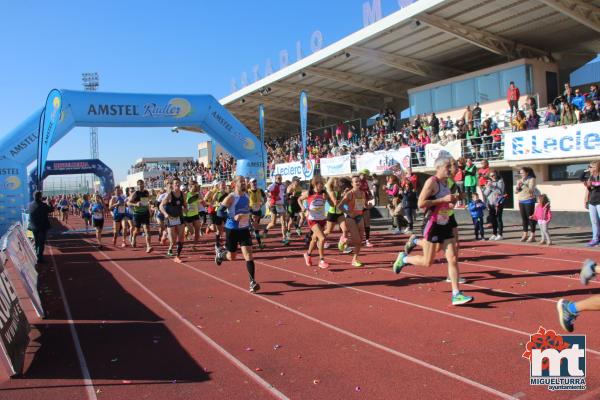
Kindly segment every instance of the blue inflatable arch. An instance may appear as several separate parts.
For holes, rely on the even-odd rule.
[[[115,190],[113,170],[99,159],[83,159],[79,160],[47,160],[42,179],[43,180],[49,176],[56,175],[89,174],[95,174],[99,179],[100,185],[99,190],[101,194],[111,193]],[[29,176],[29,190],[31,198],[33,193],[36,189],[38,180],[37,169],[34,168]]]
[[[236,174],[255,178],[264,185],[264,173],[262,157],[262,146],[257,138],[211,95],[173,95],[112,93],[60,90],[62,102],[62,113],[51,144],[54,144],[75,127],[167,127],[182,126],[199,128],[214,139],[237,160]],[[36,160],[37,154],[39,121],[43,110],[39,109],[20,125],[0,139],[0,234],[4,232],[9,224],[19,219],[20,210],[27,205],[27,166]]]

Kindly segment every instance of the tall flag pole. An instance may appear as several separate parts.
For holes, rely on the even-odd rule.
[[[265,132],[264,109],[264,105],[260,103],[259,108],[259,122],[260,136],[261,150],[263,169],[263,176],[265,180],[266,178],[266,173],[265,150]]]
[[[44,110],[42,115],[38,139],[38,147],[37,164],[38,180],[37,184],[38,190],[42,190],[43,174],[47,157],[56,128],[60,121],[62,109],[62,99],[61,92],[54,88],[48,95]]]
[[[308,106],[308,102],[307,95],[305,91],[301,91],[300,98],[300,120],[301,130],[302,146],[303,160],[302,158],[303,165],[306,165],[307,149],[307,122]]]

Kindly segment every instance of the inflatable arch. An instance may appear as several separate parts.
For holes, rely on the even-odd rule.
[[[236,174],[255,178],[264,185],[265,178],[262,157],[263,148],[258,139],[211,95],[174,95],[113,93],[60,90],[62,110],[51,145],[55,143],[75,127],[172,127],[176,126],[198,128],[220,143],[224,149],[237,159]],[[0,139],[0,234],[4,233],[11,223],[19,220],[21,211],[26,205],[29,197],[27,193],[27,166],[36,160],[37,154],[40,116],[43,110],[39,109],[20,125]]]
[[[83,159],[81,160],[47,160],[42,178],[42,181],[49,176],[56,175],[87,174],[94,174],[99,178],[100,184],[99,191],[103,194],[114,192],[114,178],[112,169],[100,160],[96,159]],[[33,198],[32,194],[36,189],[37,181],[38,183],[37,169],[33,169],[29,176],[29,187],[30,199]]]

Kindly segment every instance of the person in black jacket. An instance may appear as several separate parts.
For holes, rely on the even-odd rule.
[[[416,214],[418,199],[417,195],[415,191],[411,182],[409,182],[406,187],[406,191],[402,199],[402,204],[405,216],[407,220],[409,225],[403,233],[412,233],[414,225],[414,216]]]
[[[28,229],[32,231],[34,236],[36,256],[39,263],[44,262],[43,255],[47,232],[50,228],[49,216],[53,208],[43,201],[41,190],[34,193],[34,201],[30,203],[28,208],[29,218],[29,224]]]

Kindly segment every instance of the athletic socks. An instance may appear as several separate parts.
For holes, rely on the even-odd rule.
[[[570,312],[576,315],[578,314],[578,311],[576,307],[576,303],[574,302],[570,302],[567,307]]]
[[[249,276],[251,282],[254,282],[255,280],[255,265],[253,260],[249,260],[251,261],[246,261],[246,266]]]
[[[177,256],[178,257],[179,257],[182,251],[183,247],[183,243],[181,242],[177,242],[176,252]]]
[[[455,296],[459,294],[461,292],[458,290],[453,290],[452,293],[453,296]]]
[[[365,226],[365,239],[368,240],[370,239],[370,226]]]

